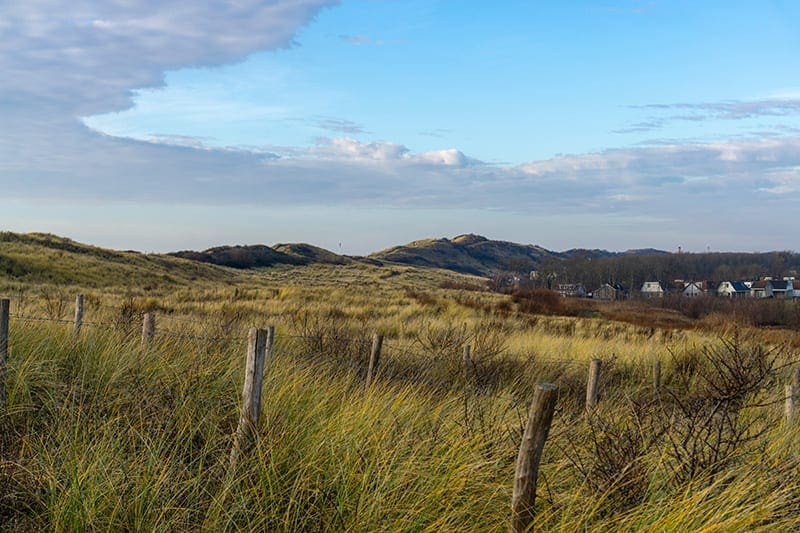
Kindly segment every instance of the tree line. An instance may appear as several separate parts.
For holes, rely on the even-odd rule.
[[[645,281],[671,281],[679,279],[687,281],[709,281],[756,280],[768,276],[779,278],[790,276],[800,276],[800,254],[788,251],[762,253],[691,253],[602,257],[589,253],[577,255],[566,259],[548,258],[535,267],[537,281],[541,285],[552,289],[557,283],[581,283],[590,291],[605,283],[616,284],[635,290],[639,289]]]

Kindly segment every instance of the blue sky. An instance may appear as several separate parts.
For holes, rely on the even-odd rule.
[[[800,4],[787,1],[741,2],[622,1],[594,2],[538,2],[255,0],[192,2],[142,0],[133,6],[80,0],[67,11],[54,0],[37,0],[0,7],[0,77],[11,82],[0,86],[0,183],[7,197],[1,220],[5,229],[47,231],[102,245],[158,251],[237,243],[304,241],[349,253],[365,253],[418,238],[471,232],[558,249],[577,247],[743,250],[800,249],[793,224],[800,204]]]

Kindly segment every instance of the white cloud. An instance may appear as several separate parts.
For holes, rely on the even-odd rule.
[[[184,2],[176,0],[143,0],[135,2],[103,2],[88,0],[73,0],[67,8],[61,0],[29,0],[0,4],[0,20],[6,21],[6,29],[0,42],[0,73],[4,82],[0,87],[0,99],[20,105],[50,106],[59,111],[81,116],[119,110],[130,105],[130,90],[161,85],[164,70],[187,66],[223,64],[241,59],[253,51],[290,46],[296,29],[308,22],[322,7],[335,3],[329,0],[280,0],[267,2],[255,0]]]
[[[308,155],[324,158],[337,159],[368,160],[385,161],[402,159],[408,152],[408,148],[400,144],[385,142],[362,143],[354,139],[346,138],[320,138],[315,149],[309,150]]]
[[[0,3],[0,80],[0,182],[6,198],[36,202],[41,200],[279,206],[368,206],[452,209],[489,209],[556,217],[612,213],[619,220],[637,220],[644,216],[733,232],[772,220],[796,216],[797,202],[785,195],[800,192],[800,136],[788,129],[782,137],[709,143],[677,142],[557,157],[516,166],[487,165],[453,148],[419,153],[396,141],[363,142],[349,138],[325,138],[310,147],[209,148],[205,139],[155,132],[147,142],[111,137],[89,130],[77,117],[129,107],[131,90],[160,84],[165,69],[238,60],[254,51],[291,45],[294,32],[330,2],[309,0],[182,2],[145,0],[133,3],[99,3],[77,0],[67,9],[54,0]],[[741,114],[794,114],[794,105],[773,103],[761,106],[727,105],[697,110],[732,118]],[[346,119],[321,117],[317,126],[343,134],[360,134],[361,126]],[[554,228],[531,228],[532,233]]]

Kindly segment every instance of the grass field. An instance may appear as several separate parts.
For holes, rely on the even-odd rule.
[[[478,284],[477,278],[403,266],[319,265],[242,272],[163,258],[103,259],[103,252],[44,248],[63,262],[52,276],[36,242],[15,242],[0,252],[29,274],[6,274],[0,284],[13,302],[5,406],[0,407],[0,530],[33,530],[502,531],[508,530],[514,465],[534,384],[548,380],[560,386],[557,409],[541,467],[534,529],[545,531],[784,531],[800,529],[800,449],[796,429],[783,420],[784,389],[798,358],[795,332],[731,326],[723,320],[689,322],[680,327],[647,326],[646,311],[635,310],[638,320],[614,321],[598,315],[569,317],[526,314],[509,296],[445,286]],[[247,327],[276,325],[276,348],[266,367],[257,447],[230,473],[228,460],[238,417]],[[583,404],[588,363],[595,356],[604,360],[598,409],[587,416]],[[368,392],[363,385],[370,338],[375,331],[386,335],[379,376]],[[141,315],[147,311],[157,314],[157,339],[146,351],[140,346]],[[86,293],[85,325],[77,338],[71,333],[72,302],[76,293]],[[663,389],[656,395],[650,379],[654,360],[662,361]],[[465,377],[460,357],[465,344],[472,345],[474,366]]]

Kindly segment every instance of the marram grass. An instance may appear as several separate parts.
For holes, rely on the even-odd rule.
[[[143,351],[137,340],[125,341],[114,332],[87,328],[77,340],[64,325],[32,325],[12,321],[7,405],[0,410],[0,526],[3,530],[274,531],[508,531],[513,470],[527,404],[512,384],[480,394],[459,386],[439,388],[380,376],[368,392],[357,370],[331,362],[279,352],[267,363],[258,446],[229,473],[228,458],[237,419],[244,350],[244,340],[210,343],[166,339]],[[800,487],[796,475],[800,462],[796,431],[780,423],[780,405],[762,411],[774,427],[755,445],[756,451],[710,477],[701,476],[686,484],[669,483],[670,465],[657,446],[641,459],[646,480],[634,504],[619,506],[614,484],[604,492],[591,490],[572,453],[574,436],[587,429],[585,419],[575,413],[574,399],[564,394],[548,441],[541,470],[534,530],[543,531],[784,531],[800,529]],[[599,351],[613,352],[624,366],[677,350],[692,337],[653,346],[645,340],[615,341],[614,335],[595,344],[579,331],[598,327],[585,321],[563,336],[554,329],[510,329],[511,345],[553,357],[569,352],[577,362],[586,362]],[[625,391],[609,391],[604,409],[614,417],[614,402],[626,402]],[[517,381],[536,381],[540,376],[517,376]]]

